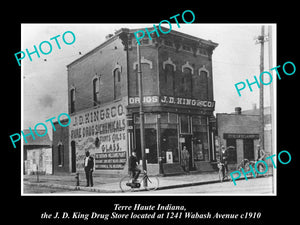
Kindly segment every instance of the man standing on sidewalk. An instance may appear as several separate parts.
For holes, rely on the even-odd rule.
[[[90,186],[93,187],[93,178],[92,174],[94,169],[94,158],[91,156],[90,155],[89,151],[86,151],[86,156],[84,160],[84,166],[86,177],[87,184],[86,187]]]
[[[186,146],[183,146],[183,149],[181,153],[181,158],[182,166],[185,172],[189,173],[189,159],[190,155],[187,149],[186,150]]]
[[[220,159],[221,163],[225,164],[224,165],[224,170],[222,171],[223,175],[223,180],[224,180],[226,175],[228,172],[228,156],[227,147],[226,149],[224,145],[222,145],[221,148],[221,161]]]

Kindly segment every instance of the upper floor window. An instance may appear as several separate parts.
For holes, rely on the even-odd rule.
[[[201,98],[206,99],[207,99],[208,95],[208,73],[206,71],[202,70],[201,72],[200,70],[200,83],[202,90],[201,94]]]
[[[70,113],[74,113],[75,111],[75,88],[72,88],[70,91]]]
[[[119,68],[116,68],[113,72],[114,88],[114,100],[119,99],[121,96],[121,72]]]
[[[183,71],[182,85],[184,96],[189,97],[191,97],[192,87],[192,70],[189,68],[184,68]]]
[[[200,96],[201,99],[207,99],[209,95],[208,85],[209,79],[209,72],[206,68],[205,65],[203,66],[199,69],[199,88],[201,89]]]
[[[58,153],[57,152],[58,157],[58,166],[63,166],[64,158],[64,147],[60,142],[60,145],[59,143],[57,147]]]
[[[174,66],[170,64],[166,64],[165,66],[164,75],[164,80],[163,78],[164,83],[163,83],[164,85],[161,91],[163,93],[166,95],[170,95],[173,96],[174,94],[175,83],[175,79]]]
[[[93,81],[93,105],[95,106],[99,104],[100,104],[100,95],[99,97],[100,89],[100,78],[94,78]]]

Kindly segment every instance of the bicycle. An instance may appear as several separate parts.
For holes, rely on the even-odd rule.
[[[237,165],[237,170],[241,171],[241,168],[243,168],[245,172],[250,171],[250,164],[253,169],[255,174],[255,178],[256,177],[260,174],[258,172],[257,174],[256,167],[259,172],[264,172],[266,168],[265,169],[265,165],[261,162],[257,164],[255,169],[255,164],[259,161],[251,161],[247,159],[243,159],[240,163],[240,164]],[[253,176],[252,172],[251,175]]]
[[[157,189],[159,186],[159,180],[157,176],[153,176],[149,177],[146,170],[143,170],[145,171],[141,174],[144,175],[139,179],[137,179],[134,183],[132,175],[129,174],[121,178],[120,183],[119,181],[119,186],[122,192],[134,191],[137,190],[141,189],[142,183],[143,185],[146,181],[147,183],[147,187],[145,187],[145,190],[149,191],[153,191]]]

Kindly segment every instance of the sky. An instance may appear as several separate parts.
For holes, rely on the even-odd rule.
[[[27,49],[31,52],[34,51],[34,45],[38,47],[41,42],[49,40],[52,45],[52,52],[47,55],[40,54],[40,59],[33,53],[31,62],[27,56],[22,62],[21,70],[22,90],[22,129],[34,128],[36,124],[57,116],[62,113],[68,113],[67,72],[66,64],[67,65],[96,47],[105,41],[105,35],[112,34],[121,28],[131,28],[152,27],[154,23],[152,24],[21,24],[21,47],[20,51]],[[197,23],[188,24],[180,23],[180,29],[176,24],[172,24],[172,29],[181,32],[197,37],[215,42],[219,44],[214,51],[212,57],[215,109],[215,113],[229,113],[233,112],[235,107],[240,107],[244,110],[251,109],[255,103],[259,108],[259,90],[256,85],[252,85],[253,93],[247,88],[241,92],[242,96],[238,96],[237,92],[234,85],[239,82],[245,82],[247,78],[250,82],[254,81],[253,75],[259,77],[260,53],[260,45],[255,43],[255,38],[260,34],[262,25],[269,25],[271,24],[195,24]],[[276,53],[275,48],[273,51],[273,66],[270,66],[268,62],[268,41],[265,45],[264,71],[268,71],[276,65],[275,57]],[[71,31],[75,34],[76,40],[72,45],[67,45],[63,43],[61,37],[67,31]],[[269,91],[270,85],[264,86],[265,98],[265,106],[270,105],[269,96]],[[272,24],[273,35],[273,49],[276,44],[276,25]],[[49,39],[58,35],[61,35],[57,38],[62,49],[58,49],[54,41]],[[52,136],[51,125],[47,121],[48,130],[51,140]],[[48,50],[46,45],[44,45],[44,51]],[[266,35],[268,30],[266,26],[265,31]],[[276,82],[275,78],[272,82]]]

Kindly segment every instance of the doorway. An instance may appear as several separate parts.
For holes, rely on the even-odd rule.
[[[71,144],[71,172],[74,173],[76,172],[76,145],[75,141],[72,141]]]
[[[154,128],[145,128],[145,137],[144,144],[147,163],[154,163],[152,164],[158,163],[157,150],[157,138],[156,129]],[[135,131],[136,149],[137,160],[142,160],[141,140],[140,137],[140,129],[136,129]]]
[[[188,134],[183,134],[185,135],[180,135],[180,139],[181,141],[180,140],[181,147],[180,145],[181,149],[182,152],[183,147],[186,146],[186,148],[188,151],[190,156],[189,159],[189,170],[193,170],[193,158],[192,141],[192,135]]]
[[[244,142],[243,146],[244,150],[244,159],[253,160],[254,160],[254,140],[252,139],[243,139],[243,144]]]

